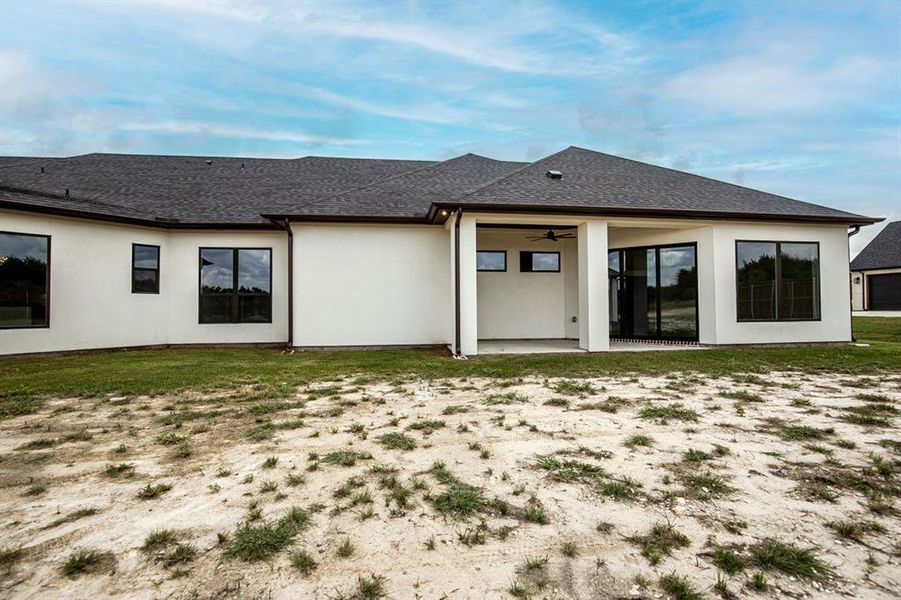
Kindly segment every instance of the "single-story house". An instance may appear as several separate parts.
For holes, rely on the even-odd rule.
[[[459,355],[474,355],[490,340],[559,340],[586,351],[607,351],[613,340],[678,341],[708,345],[843,342],[851,340],[848,230],[880,220],[581,148],[571,147],[531,163],[504,161],[468,154],[440,162],[316,157],[272,159],[94,154],[64,158],[7,157],[0,159],[0,354],[180,344],[283,344],[299,348],[440,345]]]
[[[852,306],[854,311],[901,311],[901,220],[887,224],[884,228],[850,263],[851,272]]]

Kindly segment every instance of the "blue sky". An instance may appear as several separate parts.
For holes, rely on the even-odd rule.
[[[441,159],[471,151],[502,159],[533,160],[571,144],[710,176],[796,198],[878,216],[901,219],[901,2],[411,2],[190,2],[185,0],[110,2],[3,0],[0,4],[0,154],[70,155],[94,151],[283,157],[322,155]],[[853,240],[856,249],[878,230],[869,227]]]

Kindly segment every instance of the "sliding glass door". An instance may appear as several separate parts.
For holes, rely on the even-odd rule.
[[[610,316],[610,337],[651,339],[697,340],[697,288],[696,247],[693,243],[684,245],[631,248],[610,251],[608,257]]]

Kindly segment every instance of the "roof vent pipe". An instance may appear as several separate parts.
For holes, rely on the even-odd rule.
[[[563,178],[562,172],[554,170],[549,170],[545,173],[547,178],[558,180]]]
[[[212,160],[207,160],[206,163],[208,165],[212,165]]]
[[[45,173],[45,169],[42,165],[40,168],[40,173],[43,174]]]
[[[69,188],[66,188],[65,191],[65,198],[69,198],[70,196],[70,192]]]

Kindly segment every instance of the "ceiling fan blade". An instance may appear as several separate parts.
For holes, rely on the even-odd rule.
[[[567,234],[561,234],[556,236],[558,239],[563,238],[574,238],[577,236],[576,235],[569,233],[565,233]]]

